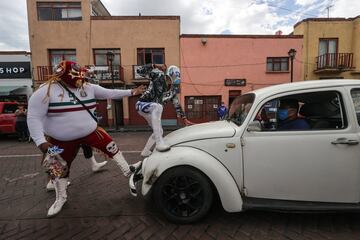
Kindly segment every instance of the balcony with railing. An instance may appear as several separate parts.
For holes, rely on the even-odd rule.
[[[326,72],[337,72],[348,71],[353,69],[353,53],[327,53],[316,57],[316,66],[314,71],[317,73]]]
[[[119,65],[107,66],[100,66],[96,65],[98,66],[86,66],[91,69],[91,73],[93,82],[102,85],[112,85],[113,81],[115,86],[123,85],[124,83],[124,74],[123,67]],[[37,70],[38,80],[42,82],[47,81],[49,78],[53,73],[54,68],[51,66],[37,66]]]

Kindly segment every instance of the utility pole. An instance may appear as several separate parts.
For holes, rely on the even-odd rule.
[[[107,59],[110,63],[110,70],[112,86],[112,89],[115,89],[114,77],[113,66],[114,57],[115,57],[113,52],[109,51],[106,53]],[[113,113],[114,113],[113,119],[116,131],[117,129],[118,131],[117,118],[117,114],[116,101],[114,100],[110,101],[112,102]]]
[[[290,57],[290,61],[291,67],[290,74],[291,78],[290,76],[290,82],[293,82],[293,61],[295,57],[297,51],[296,50],[292,48],[292,50],[291,48],[288,52],[288,56]]]

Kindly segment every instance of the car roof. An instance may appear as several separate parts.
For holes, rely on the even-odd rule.
[[[298,90],[302,90],[318,88],[335,87],[336,87],[359,85],[360,88],[360,80],[350,79],[342,79],[340,80],[309,80],[298,82],[280,84],[272,86],[266,87],[252,91],[249,93],[254,93],[258,96],[262,96],[264,97],[284,92],[286,92]]]

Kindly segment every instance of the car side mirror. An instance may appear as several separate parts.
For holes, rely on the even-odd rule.
[[[262,131],[262,129],[260,121],[256,120],[254,121],[253,121],[250,123],[249,124],[247,128],[247,131],[250,132],[258,132]]]

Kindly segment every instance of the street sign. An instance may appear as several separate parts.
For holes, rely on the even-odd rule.
[[[225,79],[225,86],[245,86],[246,84],[246,79]]]

